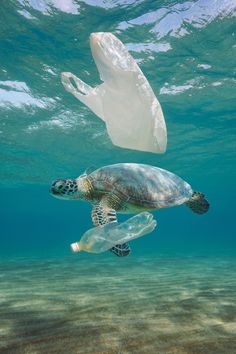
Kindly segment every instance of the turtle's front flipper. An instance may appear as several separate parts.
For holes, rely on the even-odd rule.
[[[103,200],[101,202],[93,207],[92,212],[92,220],[93,224],[95,227],[103,225],[109,223],[117,223],[116,211],[106,206],[106,202],[105,204]],[[131,251],[130,247],[128,243],[125,243],[121,245],[117,245],[111,248],[110,251],[120,257],[127,256],[129,255]]]
[[[102,204],[104,203],[100,203],[96,205],[95,205],[92,210],[92,220],[93,224],[95,227],[107,224],[108,223],[112,223],[117,222],[116,211],[113,209],[107,208]]]

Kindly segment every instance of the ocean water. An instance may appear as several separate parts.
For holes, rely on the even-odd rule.
[[[236,354],[236,235],[235,227],[236,135],[236,66],[236,0],[151,1],[136,0],[12,0],[2,2],[0,16],[0,157],[0,353],[39,354],[63,353],[76,354],[134,354]],[[49,193],[51,181],[57,178],[75,178],[89,168],[93,169],[120,162],[144,163],[167,169],[177,174],[192,185],[193,189],[204,193],[211,204],[209,212],[203,215],[196,215],[184,206],[160,210],[153,213],[158,223],[156,230],[149,235],[132,242],[132,252],[129,257],[119,258],[108,252],[97,255],[83,253],[72,255],[69,244],[78,241],[85,231],[92,227],[90,205],[81,201],[64,201],[52,198]],[[162,155],[123,149],[113,146],[107,134],[104,123],[63,88],[60,79],[60,72],[69,70],[93,87],[101,82],[88,45],[90,32],[111,31],[126,45],[148,79],[162,106],[168,130],[168,151]],[[119,220],[124,220],[128,217],[120,215]]]

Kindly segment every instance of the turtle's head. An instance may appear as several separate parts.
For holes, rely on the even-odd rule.
[[[52,182],[50,193],[55,197],[61,199],[66,199],[70,200],[79,199],[84,199],[86,195],[86,187],[82,180],[82,178],[79,178],[75,179],[58,179]]]

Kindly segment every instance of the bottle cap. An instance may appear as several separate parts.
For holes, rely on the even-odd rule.
[[[76,253],[80,251],[79,242],[74,242],[76,243],[72,243],[70,246],[73,253]]]

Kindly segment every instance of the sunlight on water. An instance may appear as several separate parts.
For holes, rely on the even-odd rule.
[[[46,183],[64,170],[64,175],[78,175],[82,170],[91,165],[100,166],[105,162],[142,161],[170,169],[180,174],[189,173],[190,160],[192,173],[198,175],[210,164],[211,168],[207,168],[205,172],[208,177],[217,171],[217,157],[219,153],[224,154],[225,170],[230,172],[231,164],[236,162],[231,152],[235,146],[233,118],[232,113],[235,109],[234,88],[235,84],[235,25],[236,5],[234,1],[190,1],[177,3],[169,2],[163,7],[154,2],[147,3],[142,1],[25,1],[4,3],[2,10],[2,38],[1,42],[2,64],[0,87],[1,130],[1,151],[2,159],[1,184]],[[116,148],[111,144],[103,122],[99,121],[94,114],[63,90],[60,80],[60,72],[68,70],[76,73],[86,82],[93,87],[100,83],[90,52],[89,45],[89,34],[94,31],[112,31],[126,44],[131,53],[136,59],[160,100],[166,120],[169,135],[168,150],[164,157]]]

